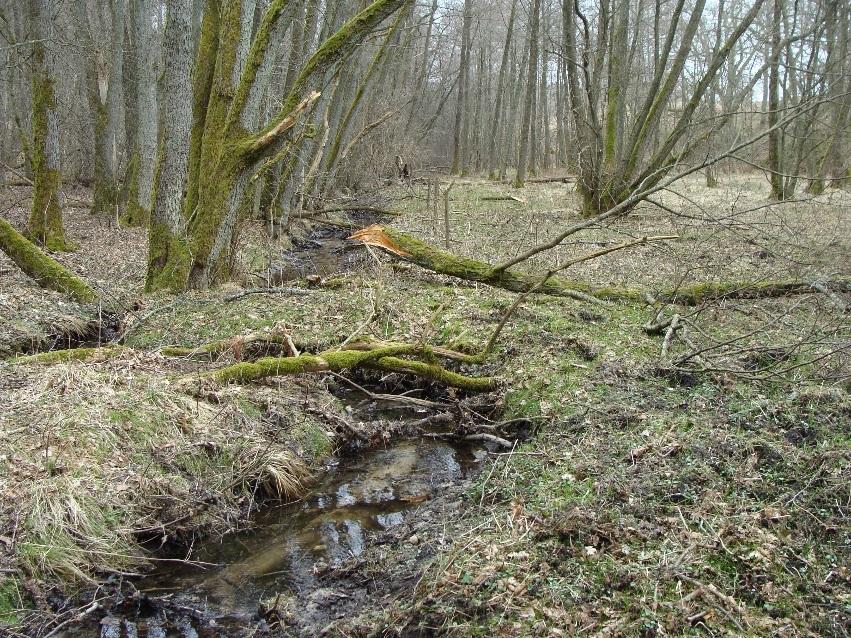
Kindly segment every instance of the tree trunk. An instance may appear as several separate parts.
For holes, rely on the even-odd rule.
[[[529,54],[529,63],[526,88],[523,105],[523,112],[520,122],[520,141],[516,176],[514,182],[515,188],[522,188],[525,184],[529,163],[531,129],[533,125],[533,112],[535,103],[539,50],[538,35],[541,7],[541,0],[533,0],[530,19]]]
[[[266,126],[257,131],[261,103],[270,79],[274,61],[273,49],[290,22],[291,8],[285,0],[273,0],[269,5],[254,36],[246,50],[243,43],[252,23],[246,19],[248,0],[210,0],[203,20],[193,86],[193,119],[190,143],[186,196],[182,210],[187,223],[186,239],[191,259],[187,272],[184,251],[178,251],[173,260],[169,254],[159,271],[170,275],[164,280],[167,286],[204,288],[227,279],[230,274],[232,250],[240,220],[250,211],[250,180],[257,170],[288,157],[293,151],[284,146],[301,113],[310,108],[319,96],[319,92],[308,92],[314,78],[321,77],[332,65],[348,56],[375,27],[404,4],[406,0],[377,0],[348,21],[333,35],[325,40],[313,56],[304,63],[277,113]],[[163,247],[165,240],[155,240],[151,250]],[[149,288],[158,287],[156,278],[149,277]]]
[[[771,197],[779,201],[786,199],[785,187],[786,181],[783,175],[783,163],[782,142],[783,132],[777,125],[781,118],[780,107],[780,59],[782,51],[781,44],[781,34],[782,0],[774,0],[773,7],[770,37],[771,47],[771,59],[769,72],[768,93],[768,125],[771,129],[768,139],[768,165],[771,188]]]
[[[96,207],[103,207],[102,201],[105,196],[105,186],[107,178],[106,120],[107,122],[106,108],[101,99],[95,48],[90,29],[92,28],[87,14],[85,2],[71,2],[76,25],[75,34],[80,44],[83,58],[83,72],[88,113],[92,135],[91,158],[92,156],[94,202],[91,212],[96,212]]]
[[[157,120],[156,57],[155,50],[157,44],[151,21],[151,8],[149,0],[131,0],[133,4],[135,35],[135,63],[136,93],[138,97],[137,116],[135,123],[135,144],[131,161],[134,167],[132,173],[128,170],[131,177],[131,182],[128,187],[128,199],[122,220],[126,224],[132,226],[142,226],[148,222],[153,204],[153,182],[157,148]],[[133,126],[134,122],[128,122],[128,129]]]
[[[5,220],[0,217],[0,247],[18,267],[37,282],[39,286],[69,294],[79,301],[85,303],[95,301],[98,296],[86,283],[58,262],[44,253],[36,246],[19,233]]]
[[[155,171],[152,199],[154,203],[149,226],[149,248],[146,287],[148,291],[162,289],[181,290],[185,285],[190,265],[190,254],[185,235],[185,220],[182,212],[183,196],[188,174],[189,140],[192,123],[191,80],[193,39],[190,0],[174,0],[169,4],[163,40],[164,66],[161,88],[160,133],[158,159]]]
[[[506,90],[505,86],[506,72],[507,72],[516,12],[517,0],[512,0],[507,27],[506,37],[504,45],[497,83],[494,113],[487,149],[488,175],[490,179],[497,179],[497,159],[496,144],[501,129],[504,94]]]
[[[54,43],[50,0],[30,0],[30,14],[34,32],[32,86],[32,136],[31,159],[34,184],[33,200],[29,221],[29,232],[32,238],[50,250],[68,250],[70,247],[66,240],[58,197],[61,182],[60,163],[59,132],[55,91],[55,54],[51,49]]]
[[[466,132],[465,128],[467,95],[468,91],[471,43],[472,5],[472,0],[465,0],[463,10],[462,35],[460,54],[458,92],[453,133],[453,149],[451,169],[452,174],[460,174],[466,169],[464,155],[465,151],[464,144]]]
[[[117,215],[119,211],[119,185],[118,178],[120,167],[120,151],[125,139],[122,103],[123,93],[124,0],[111,0],[111,49],[109,53],[110,61],[105,111],[101,125],[103,132],[103,143],[98,145],[101,155],[96,161],[96,180],[93,199],[92,212],[96,214]]]

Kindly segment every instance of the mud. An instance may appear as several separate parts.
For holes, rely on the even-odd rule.
[[[331,384],[334,391],[347,404],[351,421],[362,431],[394,433],[389,441],[373,435],[342,447],[341,456],[330,459],[308,494],[298,502],[270,506],[256,513],[244,531],[195,543],[191,548],[151,548],[157,568],[142,579],[116,579],[101,592],[74,604],[86,605],[99,595],[101,607],[75,626],[67,628],[60,636],[102,636],[106,638],[223,636],[227,637],[349,635],[385,622],[398,596],[408,596],[432,558],[464,528],[464,496],[490,451],[484,445],[451,437],[472,427],[440,411],[435,419],[423,418],[435,412],[418,406],[378,402],[349,387]],[[394,379],[357,378],[375,391],[410,391],[414,389],[394,387]],[[448,400],[444,390],[432,386],[419,392],[438,402]],[[428,435],[450,435],[446,440]],[[488,412],[478,404],[476,412]]]

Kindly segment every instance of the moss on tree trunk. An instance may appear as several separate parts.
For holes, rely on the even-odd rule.
[[[33,48],[32,97],[32,137],[31,160],[34,183],[33,201],[29,219],[29,233],[32,238],[50,250],[57,251],[69,250],[72,246],[66,241],[58,192],[61,185],[61,175],[59,169],[59,152],[58,127],[54,86],[52,54],[46,51],[44,39],[49,37],[51,15],[46,15],[47,6],[41,2],[35,2],[33,20],[39,32]]]
[[[82,302],[92,302],[97,300],[98,296],[85,282],[55,260],[44,253],[35,245],[13,228],[6,220],[0,219],[0,247],[12,260],[17,266],[36,281],[42,287],[67,293]]]
[[[642,301],[650,294],[660,301],[684,305],[695,305],[714,298],[745,299],[767,298],[821,292],[812,282],[796,281],[761,281],[703,282],[659,292],[619,286],[599,287],[580,281],[572,280],[552,275],[541,285],[543,274],[499,270],[492,264],[450,253],[392,228],[373,226],[353,238],[381,247],[422,267],[439,273],[486,284],[515,292],[528,292],[534,288],[536,293],[582,299],[586,300],[590,297],[603,300]],[[838,279],[819,283],[822,288],[843,292],[851,291],[851,279]]]
[[[131,227],[143,227],[148,223],[150,216],[150,211],[145,209],[139,202],[140,198],[139,195],[140,185],[139,181],[140,157],[138,150],[132,154],[128,163],[126,174],[127,194],[125,198],[126,202],[120,218],[120,224]]]

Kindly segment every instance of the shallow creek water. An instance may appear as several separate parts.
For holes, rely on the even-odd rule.
[[[480,447],[428,438],[412,438],[393,441],[384,449],[373,449],[341,461],[332,461],[308,495],[299,502],[266,508],[255,515],[251,529],[196,544],[188,558],[197,564],[167,561],[134,585],[138,594],[118,595],[110,611],[89,617],[86,622],[57,634],[63,636],[194,638],[209,636],[241,637],[269,631],[276,636],[315,636],[326,626],[361,610],[372,609],[380,600],[417,581],[420,563],[452,539],[431,539],[429,546],[409,542],[413,530],[442,528],[445,516],[458,516],[461,505],[460,496],[486,454]],[[262,605],[284,601],[285,621],[268,623],[261,613]]]
[[[259,514],[252,530],[224,537],[220,542],[207,544],[193,552],[191,559],[219,565],[215,567],[165,566],[138,584],[140,590],[151,595],[179,591],[181,595],[215,609],[218,614],[250,616],[256,614],[259,602],[279,591],[304,592],[322,587],[318,575],[364,553],[370,542],[371,533],[390,529],[402,523],[407,513],[462,479],[475,465],[473,450],[432,439],[408,439],[397,442],[386,448],[370,451],[340,467],[333,465],[304,501],[266,510]]]
[[[232,635],[227,628],[257,620],[261,601],[273,600],[280,594],[297,602],[297,606],[322,623],[341,615],[339,610],[371,606],[369,596],[354,577],[349,583],[335,571],[346,563],[370,561],[369,552],[386,541],[396,528],[407,530],[430,501],[471,478],[484,451],[469,445],[426,438],[397,440],[383,449],[374,449],[340,463],[332,462],[307,497],[296,503],[265,509],[256,515],[252,529],[226,536],[219,541],[208,541],[192,550],[190,560],[212,564],[202,566],[167,562],[135,586],[152,600],[168,598],[171,604],[187,609],[202,610],[208,619],[216,619],[220,635]],[[138,635],[145,635],[143,627],[149,627],[154,619],[133,618]],[[199,623],[186,619],[188,623],[200,629]],[[302,626],[292,635],[304,635]],[[398,537],[395,542],[407,545],[407,541]],[[174,635],[195,635],[178,630]],[[427,549],[411,547],[413,553]]]

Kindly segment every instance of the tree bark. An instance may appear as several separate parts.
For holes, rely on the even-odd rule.
[[[141,226],[147,223],[153,206],[153,184],[157,147],[157,97],[155,60],[156,41],[151,22],[151,8],[149,0],[130,0],[133,2],[134,26],[135,69],[136,93],[138,98],[137,115],[135,123],[135,145],[130,163],[135,167],[132,172],[128,169],[131,181],[128,187],[128,200],[121,220],[129,226]],[[135,122],[128,122],[128,129],[133,126]]]
[[[517,0],[512,0],[507,27],[506,38],[504,44],[497,83],[494,113],[487,149],[488,175],[490,179],[497,179],[497,160],[496,143],[499,136],[502,118],[506,76],[511,48],[516,10]]]
[[[98,296],[85,282],[55,260],[44,253],[35,245],[18,232],[5,220],[0,217],[0,247],[19,268],[38,283],[41,287],[69,294],[80,302],[92,302],[97,300]]]
[[[30,0],[30,15],[34,33],[32,84],[32,134],[31,161],[34,185],[33,201],[29,219],[29,232],[32,238],[50,250],[67,250],[71,248],[66,240],[62,219],[62,213],[58,198],[61,182],[60,163],[59,130],[55,89],[55,53],[51,48],[55,45],[53,41],[53,26],[49,0]]]
[[[451,170],[452,174],[461,174],[466,168],[464,155],[465,151],[464,145],[466,132],[465,126],[466,120],[466,106],[468,98],[469,70],[470,62],[472,11],[472,0],[464,0],[462,24],[462,34],[460,54],[458,89],[453,134],[453,149]]]
[[[124,19],[125,13],[124,0],[110,0],[111,8],[111,37],[110,41],[108,85],[102,125],[103,143],[98,145],[102,156],[95,160],[99,165],[100,179],[95,182],[92,213],[119,216],[119,174],[122,148],[125,140],[123,111]]]
[[[161,289],[180,290],[184,288],[190,265],[190,254],[185,235],[185,222],[182,211],[182,200],[188,174],[189,142],[192,119],[192,107],[190,94],[193,44],[190,0],[173,0],[169,5],[163,39],[164,65],[161,88],[160,134],[158,159],[155,171],[152,199],[154,203],[149,226],[149,248],[146,287],[148,291]]]
[[[770,33],[771,57],[768,85],[768,125],[771,130],[768,139],[768,167],[772,198],[781,201],[785,199],[785,179],[783,175],[782,156],[782,130],[776,126],[781,117],[780,108],[780,81],[781,33],[782,0],[774,0]]]
[[[533,0],[530,19],[529,54],[529,61],[526,90],[523,103],[523,112],[520,122],[520,141],[516,176],[514,182],[516,188],[524,187],[529,165],[530,139],[532,137],[533,113],[536,95],[536,89],[538,69],[539,46],[538,37],[541,7],[541,0]]]

